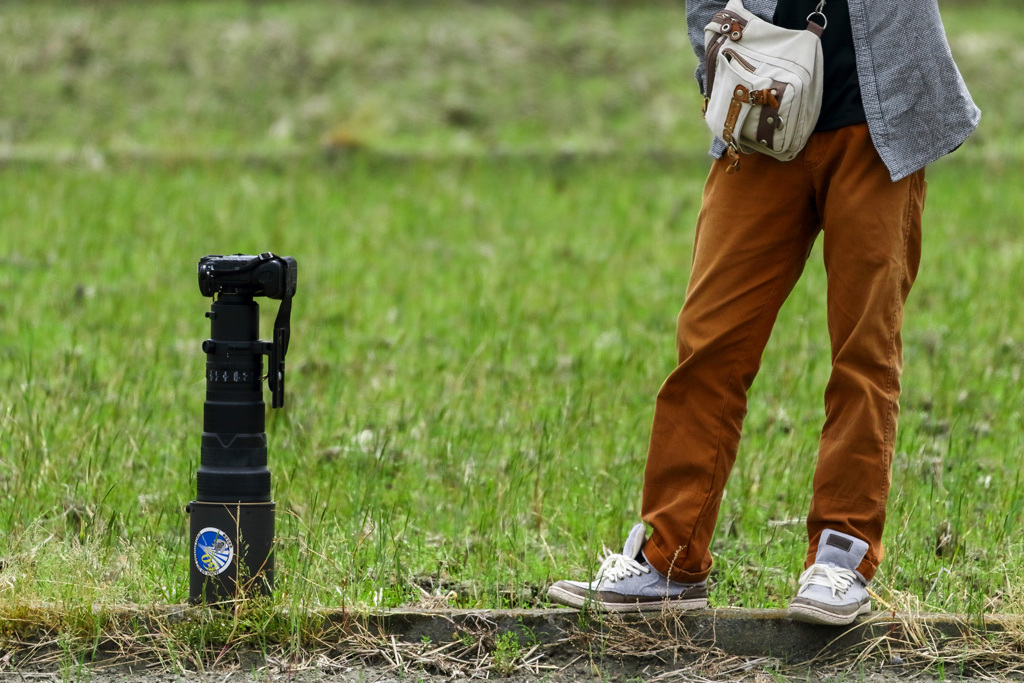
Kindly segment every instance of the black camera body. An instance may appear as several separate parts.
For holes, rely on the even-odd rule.
[[[296,259],[266,253],[255,255],[212,255],[201,258],[198,265],[199,288],[203,295],[215,297],[208,315],[212,335],[201,345],[206,355],[206,385],[200,465],[196,472],[196,499],[189,504],[191,545],[190,601],[194,603],[229,602],[248,596],[273,592],[274,503],[271,498],[271,474],[267,466],[268,439],[265,430],[264,378],[271,389],[273,408],[283,407],[285,361],[290,335],[290,311],[297,280]],[[281,301],[271,341],[259,340],[259,306],[253,298],[262,296]],[[268,356],[266,374],[262,362]]]
[[[199,288],[203,295],[209,297],[221,293],[229,293],[253,296],[264,296],[271,299],[280,300],[294,295],[297,284],[297,264],[293,257],[278,257],[268,251],[257,256],[240,254],[230,255],[209,255],[201,258],[198,265]]]

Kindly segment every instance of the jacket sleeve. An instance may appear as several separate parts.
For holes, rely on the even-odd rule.
[[[725,8],[728,0],[685,0],[686,16],[688,32],[688,36],[698,59],[698,65],[695,75],[702,94],[706,93],[705,57],[704,40],[704,29],[717,12]]]

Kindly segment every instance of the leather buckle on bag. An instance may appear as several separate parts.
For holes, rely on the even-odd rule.
[[[768,106],[775,109],[779,109],[779,103],[777,97],[777,90],[769,89],[763,89],[757,91],[749,90],[748,101],[752,105]]]

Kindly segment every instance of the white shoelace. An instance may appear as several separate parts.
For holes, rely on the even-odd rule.
[[[632,576],[650,573],[651,566],[639,563],[635,560],[620,553],[613,553],[605,548],[605,557],[599,569],[594,584],[600,583],[603,579],[613,583]]]
[[[810,585],[821,585],[831,589],[833,597],[837,597],[847,591],[858,578],[856,573],[849,569],[822,564],[814,564],[801,574],[799,581],[801,588]]]

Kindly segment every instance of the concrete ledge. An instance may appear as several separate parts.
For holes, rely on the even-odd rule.
[[[789,619],[784,610],[723,609],[607,615],[566,609],[502,610],[403,609],[374,613],[361,613],[338,609],[310,611],[299,618],[304,633],[313,637],[318,647],[328,647],[341,654],[357,640],[363,650],[394,643],[450,643],[468,636],[492,645],[499,634],[516,633],[520,642],[543,650],[546,661],[564,661],[595,652],[614,657],[644,656],[661,651],[701,654],[712,650],[718,654],[752,658],[770,657],[790,665],[820,657],[853,659],[866,651],[936,653],[962,650],[965,645],[1001,640],[1012,645],[1014,661],[1024,664],[1024,651],[1018,646],[1024,627],[1024,617],[1004,616],[969,617],[956,615],[877,612],[863,617],[849,627],[814,626]],[[158,635],[178,625],[233,621],[233,611],[175,605],[94,606],[87,640],[105,651],[104,641],[118,645],[112,649],[123,655],[146,645],[141,633]],[[85,624],[85,619],[54,606],[40,605],[18,609],[17,614],[0,614],[0,646],[8,650],[37,649],[74,623]],[[266,633],[269,642],[288,638],[288,631]],[[280,616],[293,619],[285,610]]]
[[[922,636],[937,646],[944,641],[954,641],[1000,633],[1024,627],[1022,619],[1013,617],[974,619],[955,615],[933,614],[912,615],[877,612],[860,618],[853,625],[840,627],[808,624],[789,619],[785,610],[723,608],[682,612],[612,615],[588,614],[566,609],[514,610],[402,610],[356,617],[359,622],[378,635],[410,642],[428,638],[435,642],[449,642],[463,633],[489,630],[495,633],[516,632],[524,642],[547,644],[580,642],[589,638],[613,638],[626,632],[665,641],[685,642],[697,648],[715,648],[725,654],[750,657],[772,657],[788,663],[804,662],[820,656],[833,656],[840,653],[855,654],[881,639],[894,650],[920,647]],[[336,623],[342,618],[351,621],[354,615],[326,612],[327,621]]]

